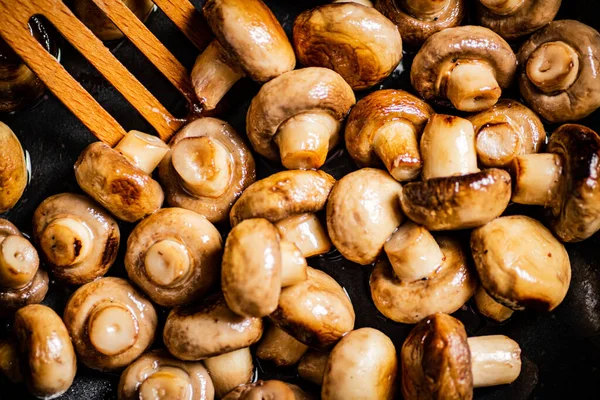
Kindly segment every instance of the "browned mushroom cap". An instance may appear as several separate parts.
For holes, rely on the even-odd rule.
[[[256,356],[261,360],[267,360],[272,362],[279,367],[288,367],[296,364],[308,350],[308,346],[300,342],[290,335],[276,326],[271,324],[263,336],[256,350]]]
[[[90,368],[107,371],[120,369],[128,365],[142,354],[151,344],[154,338],[157,322],[157,316],[154,308],[150,302],[143,297],[124,279],[112,277],[104,277],[80,287],[70,298],[65,308],[63,317],[66,326],[72,338],[80,361]]]
[[[261,155],[272,160],[280,160],[287,169],[316,169],[324,164],[329,150],[337,144],[342,121],[356,101],[353,91],[340,75],[330,69],[313,67],[287,72],[265,84],[251,103],[246,119],[247,134],[254,149]]]
[[[68,193],[64,193],[49,197],[40,204],[34,213],[33,222],[33,237],[40,250],[42,259],[56,278],[66,283],[81,285],[92,281],[104,275],[114,263],[118,252],[120,241],[120,231],[118,225],[111,215],[95,202],[84,196]]]
[[[375,7],[397,25],[402,38],[406,45],[417,49],[428,38],[433,34],[444,29],[460,25],[465,15],[466,4],[465,0],[375,0]]]
[[[411,69],[411,81],[413,86],[425,100],[445,104],[449,101],[458,110],[471,112],[484,110],[494,105],[500,97],[502,90],[508,87],[512,81],[516,72],[517,62],[516,57],[508,43],[498,35],[487,28],[475,26],[460,26],[462,27],[449,28],[434,34],[426,41],[414,59]]]
[[[179,208],[166,208],[158,211],[138,224],[129,237],[124,262],[129,277],[153,302],[166,307],[172,307],[189,303],[205,295],[210,288],[218,281],[221,258],[223,247],[221,236],[217,229],[203,216],[192,211]]]
[[[253,359],[249,347],[245,347],[238,350],[212,357],[204,359],[203,362],[210,375],[215,391],[216,398],[222,398],[233,389],[237,387],[251,382],[254,374],[254,370]]]
[[[264,381],[260,380],[257,382],[240,386],[233,390],[222,399],[225,400],[245,400],[266,399],[289,400],[304,400],[309,398],[300,388],[294,385],[289,385],[281,381],[275,380]]]
[[[5,212],[12,208],[20,199],[27,185],[28,174],[24,152],[18,139],[11,129],[5,124],[0,121],[0,214]]]
[[[122,373],[119,384],[118,395],[120,400],[149,400],[158,398],[209,400],[214,400],[214,388],[209,374],[201,362],[184,362],[173,358],[165,351],[159,350],[144,354],[133,363]]]
[[[545,119],[555,123],[578,120],[590,114],[600,106],[600,80],[597,79],[598,67],[596,60],[600,57],[600,34],[593,28],[574,20],[563,20],[552,22],[529,38],[522,46],[517,55],[521,69],[519,80],[521,94],[532,109]]]
[[[353,2],[327,4],[305,11],[296,18],[293,30],[294,46],[299,60],[303,65],[329,68],[340,74],[354,90],[366,89],[375,85],[391,74],[402,58],[402,39],[397,27],[376,9]]]
[[[75,0],[73,9],[78,18],[100,39],[105,41],[121,39],[124,35],[119,29],[94,2],[93,0]],[[139,19],[144,22],[154,8],[154,3],[150,0],[123,0],[123,2],[135,15]]]
[[[421,134],[429,118],[434,110],[422,100],[402,90],[387,89],[374,92],[360,100],[350,113],[345,130],[346,146],[350,155],[360,167],[374,167],[383,164],[395,179],[401,181],[415,179],[419,174],[422,167],[422,161],[419,149],[419,142]]]
[[[497,302],[489,295],[487,293],[483,287],[480,285],[476,292],[474,297],[475,303],[479,312],[486,317],[498,322],[503,322],[510,318],[514,312],[512,309],[508,308]]]
[[[519,102],[512,100],[500,100],[497,104],[486,110],[469,118],[474,127],[476,138],[476,149],[479,162],[486,167],[507,167],[517,155],[537,153],[546,140],[546,134],[543,124],[537,115]]]

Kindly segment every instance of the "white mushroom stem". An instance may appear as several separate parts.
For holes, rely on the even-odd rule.
[[[331,249],[331,242],[326,231],[315,214],[306,213],[291,216],[280,221],[275,224],[282,239],[289,242],[295,243],[300,250],[303,257],[307,258],[313,256],[326,253]]]
[[[519,376],[521,369],[521,350],[518,344],[514,340],[502,335],[492,335],[490,336],[472,337],[467,339],[470,348],[473,379],[473,385],[475,388],[507,384],[514,382]]]
[[[341,127],[341,123],[326,112],[316,112],[312,113],[305,113],[299,114],[288,119],[280,126],[274,139],[280,151],[281,163],[288,169],[317,169],[325,163],[329,149],[337,144],[339,137],[339,131]]]
[[[200,54],[196,61],[191,74],[192,82],[196,95],[206,110],[211,110],[215,108],[219,102],[237,81],[245,75],[236,62],[232,60],[221,45],[217,40],[213,40],[209,46]]]
[[[0,341],[0,373],[4,374],[10,381],[14,383],[18,383],[22,381],[22,376],[20,370],[19,364],[19,360],[17,348],[17,344],[9,339],[4,341]]]
[[[484,6],[493,12],[500,15],[507,15],[512,13],[522,6],[526,0],[479,0]]]
[[[26,286],[34,277],[37,272],[39,265],[39,261],[37,253],[34,247],[26,238],[20,236],[12,235],[6,237],[0,243],[0,287],[17,289]]]
[[[276,326],[271,325],[259,343],[256,354],[259,359],[272,361],[279,366],[290,366],[296,364],[308,350],[308,346],[300,342],[290,335]]]
[[[307,263],[300,250],[295,243],[282,240],[280,242],[280,249],[282,262],[281,263],[282,268],[281,275],[281,287],[285,287],[300,283],[307,279]]]
[[[448,0],[400,0],[407,12],[413,16],[418,18],[423,19],[434,16],[444,10],[447,6],[449,2]]]
[[[193,394],[192,383],[190,377],[187,372],[179,368],[173,367],[163,366],[144,380],[139,387],[138,391],[140,399],[154,399],[158,398],[171,399],[191,399]]]
[[[125,135],[117,145],[115,149],[125,156],[132,164],[146,173],[151,174],[169,151],[169,147],[159,138],[139,131],[132,130]]]
[[[511,317],[514,311],[497,302],[480,286],[477,291],[474,297],[477,308],[482,315],[493,320],[498,322],[502,322],[506,320]]]
[[[204,360],[204,364],[210,375],[215,389],[216,398],[221,398],[237,386],[251,382],[254,370],[251,352],[249,348],[243,348],[232,352],[209,358]]]
[[[488,166],[495,167],[503,167],[513,159],[517,154],[521,144],[521,140],[517,130],[507,122],[502,123],[488,124],[481,128],[477,134],[476,143],[477,154],[482,163]]]
[[[459,62],[448,75],[445,91],[448,98],[457,110],[469,112],[475,112],[487,109],[496,104],[501,95],[501,88],[496,80],[493,68],[486,63],[474,61]]]
[[[417,139],[417,133],[413,125],[406,121],[399,120],[386,123],[376,132],[373,138],[373,146],[375,151],[391,175],[398,181],[405,181],[415,179],[421,171],[422,166],[422,162]]]
[[[559,41],[545,43],[538,47],[530,56],[526,65],[526,72],[529,79],[537,88],[546,93],[550,93],[567,90],[577,79],[579,72],[579,57],[577,52],[569,44]]]
[[[87,332],[89,337],[89,341],[98,352],[106,356],[115,356],[124,352],[133,346],[137,340],[139,329],[137,320],[128,308],[118,303],[107,303],[96,306],[91,313],[88,320]]]
[[[538,205],[546,206],[551,203],[554,199],[562,170],[562,161],[560,157],[554,154],[532,154],[515,157],[511,166],[513,183],[512,201],[519,204]]]
[[[191,261],[189,252],[186,246],[177,241],[169,239],[165,239],[154,243],[147,251],[144,258],[144,266],[146,274],[150,280],[160,287],[167,287],[175,285],[187,276],[191,268]]]
[[[51,221],[44,229],[40,237],[40,245],[45,256],[51,264],[60,267],[69,267],[77,264],[86,259],[92,250],[94,241],[94,236],[90,228],[79,218],[72,216],[65,216]]]

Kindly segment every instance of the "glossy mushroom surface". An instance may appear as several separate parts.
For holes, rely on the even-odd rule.
[[[124,34],[119,29],[95,3],[93,0],[74,0],[74,12],[79,19],[100,39],[104,41],[117,40],[123,38]],[[131,12],[141,21],[145,21],[155,7],[154,3],[150,0],[122,0],[123,4],[128,7]]]
[[[240,386],[233,390],[222,399],[225,400],[243,400],[266,399],[289,400],[308,400],[309,398],[304,394],[302,390],[296,387],[294,388],[284,382],[276,380],[263,381],[259,380],[257,382]]]
[[[475,303],[478,311],[484,316],[497,322],[504,322],[512,316],[514,312],[513,310],[501,304],[496,301],[489,295],[481,285],[477,290],[474,296]]]
[[[308,350],[308,346],[300,342],[286,332],[274,325],[270,325],[263,336],[256,350],[256,357],[262,360],[270,361],[279,367],[288,367],[297,364],[298,362]]]
[[[210,375],[214,387],[216,398],[222,398],[228,393],[237,387],[251,382],[254,376],[255,368],[253,362],[253,357],[248,346],[243,348],[219,355],[204,359],[203,362]]]
[[[297,368],[298,374],[300,377],[319,386],[322,386],[325,371],[330,353],[309,349],[300,361]]]
[[[23,149],[19,140],[12,130],[5,124],[0,121],[0,214],[9,210],[15,206],[22,196],[28,181],[28,175],[25,156]]]

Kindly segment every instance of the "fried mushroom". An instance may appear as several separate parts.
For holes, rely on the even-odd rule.
[[[209,372],[215,390],[216,398],[222,398],[233,389],[237,387],[251,382],[254,374],[254,368],[252,355],[248,347],[243,348],[216,356],[207,358],[203,360],[204,364]]]
[[[474,297],[475,303],[478,311],[484,316],[497,322],[503,322],[510,318],[514,312],[513,310],[501,304],[496,301],[489,295],[481,285],[477,290]]]
[[[222,399],[225,400],[242,400],[265,399],[290,400],[304,400],[304,398],[302,397],[298,397],[295,390],[289,385],[281,381],[275,380],[264,381],[260,380],[257,382],[240,386],[233,390]],[[298,388],[300,392],[300,396],[304,393]]]
[[[22,196],[27,185],[28,175],[25,156],[23,149],[19,140],[12,130],[5,124],[0,121],[0,214],[4,213],[15,206]]]
[[[302,358],[299,363],[297,369],[300,377],[319,386],[322,385],[326,367],[330,353],[309,349]]]
[[[276,326],[272,324],[263,336],[256,350],[256,356],[261,360],[266,360],[272,362],[279,367],[288,367],[296,364],[308,350],[308,346],[300,342],[290,335]]]

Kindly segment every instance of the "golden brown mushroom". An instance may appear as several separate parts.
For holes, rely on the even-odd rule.
[[[203,361],[206,368],[209,372],[215,391],[216,398],[223,398],[225,395],[238,386],[250,383],[254,375],[254,368],[252,355],[248,346],[244,348],[205,359]]]
[[[286,367],[294,365],[299,361],[308,350],[308,346],[297,340],[292,336],[276,326],[271,324],[261,339],[256,351],[256,356],[261,360],[267,360],[272,362],[279,367]]]
[[[0,214],[4,213],[16,205],[22,196],[27,184],[28,176],[25,155],[17,137],[9,127],[0,121]]]
[[[474,297],[476,306],[479,312],[486,317],[491,319],[497,322],[503,322],[510,318],[514,312],[513,310],[501,304],[496,301],[489,295],[487,293],[483,287],[480,285],[476,292]]]
[[[294,385],[290,385],[278,380],[273,380],[265,381],[259,380],[257,382],[240,386],[233,390],[222,399],[225,400],[243,400],[266,399],[289,400],[306,400],[311,399],[300,388]]]

